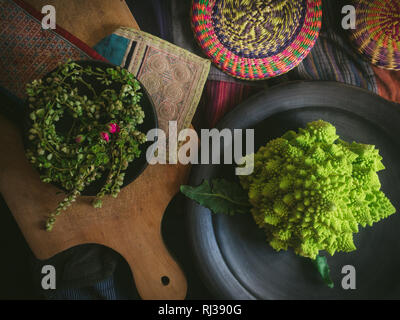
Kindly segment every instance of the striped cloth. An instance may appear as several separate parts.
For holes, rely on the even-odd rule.
[[[263,89],[263,87],[245,85],[240,83],[212,80],[208,80],[205,87],[200,105],[193,124],[195,128],[203,128],[207,127],[211,128],[215,126],[221,118],[238,104]]]

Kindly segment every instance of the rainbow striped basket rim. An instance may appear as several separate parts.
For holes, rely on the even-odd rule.
[[[400,0],[358,0],[353,2],[355,7],[356,19],[356,28],[350,32],[352,42],[358,52],[365,58],[373,64],[379,67],[391,70],[400,70]]]
[[[322,14],[322,0],[197,0],[193,0],[191,21],[195,37],[202,49],[215,65],[225,72],[239,79],[252,80],[261,80],[281,75],[296,67],[309,53],[317,40],[321,28]],[[241,1],[247,5],[239,5]]]

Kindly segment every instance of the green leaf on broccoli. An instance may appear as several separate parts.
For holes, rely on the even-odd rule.
[[[210,182],[205,179],[202,184],[196,187],[186,186],[187,185],[181,186],[181,191],[184,195],[200,204],[201,205],[209,209],[216,214],[227,214],[231,215],[243,213],[248,213],[251,206],[249,204],[247,195],[238,183],[221,179],[215,179]]]
[[[330,269],[325,256],[322,256],[318,255],[315,260],[312,260],[318,271],[321,277],[325,283],[329,288],[333,288],[334,286],[334,284],[330,277]]]

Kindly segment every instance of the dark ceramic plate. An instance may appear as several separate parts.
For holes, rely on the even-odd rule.
[[[158,120],[155,108],[150,96],[141,82],[141,91],[143,94],[140,104],[145,114],[144,123],[138,126],[138,130],[146,134],[149,130],[158,128]],[[146,151],[154,142],[148,142],[140,146],[141,153],[140,157],[131,162],[127,170],[122,188],[130,184],[144,171],[148,164],[146,157]],[[94,182],[84,190],[83,195],[90,196],[95,196],[100,190],[105,183],[108,172],[105,172],[102,178]],[[78,61],[77,63],[83,66],[91,66],[94,68],[98,67],[104,69],[112,67],[115,67],[115,65],[108,63],[97,61]],[[96,92],[100,92],[107,88],[94,78],[84,79],[91,84]],[[24,142],[26,147],[29,143],[27,137],[27,133],[31,125],[31,121],[29,118],[29,111],[26,111],[25,137]],[[60,128],[56,128],[67,132],[72,123],[72,119],[68,119],[60,120]],[[90,94],[90,92],[80,91],[80,94]],[[54,70],[44,77],[45,80]],[[115,87],[118,91],[121,87]],[[62,189],[60,185],[55,185],[61,189]],[[79,90],[83,90],[80,87]]]
[[[400,223],[400,212],[376,224],[372,227],[362,228],[355,238],[357,250],[353,252],[336,254],[332,257],[327,255],[335,288],[331,289],[324,285],[310,260],[295,255],[292,251],[276,253],[266,242],[264,233],[258,228],[250,215],[229,216],[219,215],[211,215],[210,211],[187,199],[187,219],[188,233],[199,271],[206,284],[217,298],[230,299],[361,299],[400,298],[400,241],[399,237]],[[269,89],[242,104],[224,118],[217,128],[254,128],[256,150],[270,140],[280,136],[288,130],[296,130],[311,121],[322,119],[330,122],[337,127],[338,134],[345,140],[361,142],[376,145],[380,151],[387,169],[379,173],[383,190],[398,210],[400,209],[400,107],[364,90],[342,84],[329,82],[298,82]],[[199,165],[192,168],[190,185],[199,185],[202,180],[217,177],[224,177],[228,179],[238,179],[234,175],[233,166],[215,165]],[[346,265],[353,265],[356,271],[356,290],[344,290],[341,284],[343,276],[342,267]]]

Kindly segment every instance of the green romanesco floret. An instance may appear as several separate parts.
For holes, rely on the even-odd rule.
[[[377,172],[384,169],[379,152],[374,146],[342,141],[336,133],[336,128],[328,122],[320,120],[308,124],[305,129],[299,129],[299,132],[289,131],[282,137],[271,141],[255,154],[253,175],[241,176],[241,184],[248,193],[252,209],[252,215],[259,226],[265,229],[270,245],[276,250],[286,250],[291,246],[298,255],[315,259],[321,249],[332,254],[339,251],[349,252],[356,249],[353,240],[353,234],[359,232],[359,224],[363,227],[374,223],[395,213],[395,208],[381,190],[381,186]]]

